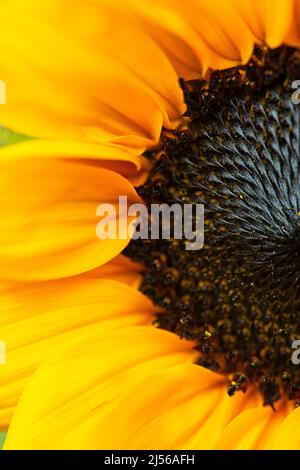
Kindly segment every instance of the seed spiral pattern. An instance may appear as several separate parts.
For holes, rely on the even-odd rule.
[[[183,203],[205,204],[205,241],[203,249],[198,251],[187,251],[184,247],[185,240],[134,240],[124,252],[132,259],[144,263],[145,269],[141,290],[164,310],[155,319],[156,326],[174,332],[181,337],[196,341],[200,365],[228,376],[228,394],[233,395],[239,390],[246,391],[249,384],[254,384],[261,392],[264,405],[272,405],[282,397],[298,402],[300,398],[300,367],[291,361],[293,340],[300,336],[300,107],[292,102],[292,81],[300,77],[300,56],[297,50],[284,47],[272,51],[257,48],[250,62],[245,66],[212,73],[209,81],[181,82],[187,106],[186,124],[172,133],[163,132],[160,148],[147,154],[153,161],[153,168],[146,183],[139,191],[148,207],[153,203]]]

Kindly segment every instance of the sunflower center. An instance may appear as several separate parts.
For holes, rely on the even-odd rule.
[[[155,163],[146,184],[139,190],[148,207],[153,203],[186,203],[205,204],[205,243],[201,251],[189,251],[184,248],[185,240],[133,240],[125,252],[132,259],[144,263],[145,271],[141,290],[165,311],[156,317],[155,326],[174,332],[183,338],[196,341],[200,365],[227,375],[229,396],[253,383],[261,391],[264,404],[273,406],[282,397],[297,401],[300,397],[300,366],[292,361],[293,344],[300,336],[300,108],[292,98],[294,80],[300,77],[300,56],[297,50],[284,47],[273,51],[257,49],[248,65],[212,73],[208,84],[203,81],[181,82],[187,106],[187,128],[163,134],[160,148],[149,155]]]

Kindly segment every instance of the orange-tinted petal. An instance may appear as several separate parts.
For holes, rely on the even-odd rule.
[[[27,1],[14,0],[0,3],[0,47],[2,52],[0,74],[7,87],[7,105],[0,108],[0,122],[12,129],[36,137],[98,143],[108,139],[142,150],[158,142],[162,126],[170,127],[183,112],[184,106],[175,71],[164,53],[139,25],[136,20],[115,5],[99,0],[93,2],[64,0]]]
[[[181,15],[185,15],[190,25],[192,26],[198,37],[198,44],[201,43],[201,48],[198,53],[202,64],[204,73],[209,68],[223,68],[231,66],[241,62],[246,62],[249,58],[252,52],[253,46],[253,37],[245,25],[243,21],[230,0],[217,0],[213,2],[208,2],[204,0],[188,0],[187,4],[179,3],[179,10]],[[231,27],[234,23],[234,28]]]
[[[286,41],[289,33],[291,38],[295,38],[295,31],[297,15],[293,14],[294,0],[217,0],[210,2],[203,0],[187,0],[183,2],[179,0],[155,0],[140,2],[136,0],[123,0],[125,6],[129,4],[143,22],[147,30],[152,35],[165,51],[177,72],[179,76],[189,79],[198,78],[209,69],[221,69],[247,62],[251,55],[255,43],[264,43],[271,47],[278,47]]]
[[[253,33],[256,39],[256,42],[263,42],[273,48],[278,47],[284,43],[287,33],[294,18],[292,17],[294,0],[231,0],[246,24]]]
[[[145,2],[141,3],[137,0],[123,0],[125,4],[129,3],[136,13],[141,18],[149,32],[167,53],[178,74],[186,79],[199,78],[210,68],[226,68],[248,60],[252,52],[254,40],[253,35],[230,0],[218,0],[210,3],[204,0],[188,0],[184,2],[177,0],[157,0],[151,3],[151,8],[145,8]],[[231,28],[233,23],[235,27]]]
[[[300,46],[300,4],[299,0],[294,0],[293,3],[293,8],[291,25],[287,35],[285,39],[288,44],[299,48]]]
[[[126,284],[132,287],[138,288],[141,282],[142,277],[141,273],[143,268],[143,266],[133,262],[128,258],[123,255],[118,255],[113,259],[109,262],[99,268],[95,269],[79,275],[81,279],[98,279],[100,275],[100,277],[108,279],[112,279]],[[76,279],[79,276],[75,276]]]
[[[119,211],[119,195],[128,196],[128,204],[140,201],[132,185],[121,176],[111,171],[89,164],[72,160],[13,158],[13,147],[10,147],[12,154],[1,161],[0,182],[1,199],[0,262],[0,279],[9,280],[34,280],[59,278],[75,275],[95,268],[105,263],[121,252],[130,240],[122,238],[99,240],[96,234],[97,223],[101,220],[96,215],[97,206],[102,203],[111,203],[115,208],[117,218]],[[126,225],[126,213],[120,217]]]
[[[136,186],[143,184],[151,167],[149,159],[131,151],[130,152],[123,147],[106,142],[97,143],[70,141],[53,141],[36,139],[18,143],[13,146],[7,145],[0,147],[0,160],[13,156],[24,159],[29,158],[42,158],[75,159],[84,163],[97,165],[107,169],[115,171],[128,179]]]

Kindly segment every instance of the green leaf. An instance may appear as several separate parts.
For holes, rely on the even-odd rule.
[[[5,432],[0,432],[0,449],[2,448],[5,440],[6,434]]]
[[[0,147],[17,143],[23,141],[32,139],[32,138],[12,131],[0,126]]]

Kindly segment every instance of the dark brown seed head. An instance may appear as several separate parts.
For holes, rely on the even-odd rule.
[[[228,394],[233,395],[240,390],[246,391],[246,385],[253,382],[260,391],[265,405],[272,405],[283,396],[295,400],[300,399],[300,367],[291,362],[293,338],[300,338],[300,108],[292,102],[292,81],[300,77],[300,61],[298,51],[284,47],[274,51],[257,50],[247,66],[213,73],[208,84],[202,81],[181,82],[188,108],[186,114],[190,121],[188,130],[178,130],[162,139],[161,149],[151,154],[154,164],[147,183],[139,190],[149,208],[152,202],[205,204],[205,245],[201,251],[186,251],[185,240],[136,240],[129,245],[125,253],[133,259],[145,263],[145,274],[141,290],[165,311],[155,319],[159,327],[174,332],[183,338],[196,340],[200,365],[236,378],[229,383]]]

